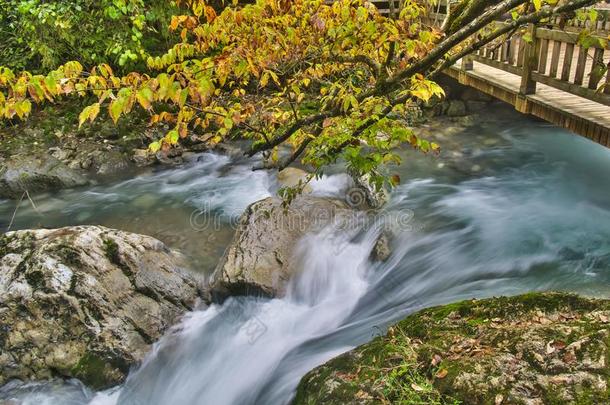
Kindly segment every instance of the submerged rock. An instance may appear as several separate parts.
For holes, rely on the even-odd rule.
[[[534,293],[520,296],[468,301],[427,309],[410,316],[388,330],[387,334],[336,358],[310,372],[302,379],[293,403],[297,405],[317,403],[332,404],[425,403],[504,404],[593,404],[610,403],[610,390],[608,378],[610,374],[610,301],[588,299],[566,294],[550,293]]]
[[[446,115],[450,117],[456,117],[465,116],[467,113],[466,105],[463,101],[459,100],[449,100],[449,102],[448,107],[446,111]]]
[[[7,233],[0,238],[0,385],[11,379],[44,379],[52,377],[76,377],[95,388],[102,388],[122,382],[131,366],[142,359],[154,341],[185,312],[193,308],[199,300],[200,283],[196,277],[184,271],[182,257],[154,238],[110,229],[98,226],[78,226],[58,229],[27,230]]]
[[[298,240],[304,235],[333,223],[339,224],[352,218],[353,212],[344,202],[332,199],[306,196],[299,196],[285,209],[280,198],[267,198],[250,205],[240,219],[235,236],[218,265],[212,277],[211,288],[214,294],[222,297],[228,295],[259,294],[267,296],[280,296],[284,294],[287,283],[296,270],[293,257]]]
[[[26,190],[31,193],[85,185],[89,182],[78,172],[70,168],[54,157],[42,155],[38,156],[26,155],[16,155],[0,163],[0,198],[19,198]]]

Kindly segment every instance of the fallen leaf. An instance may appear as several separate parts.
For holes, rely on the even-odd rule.
[[[435,354],[432,359],[431,364],[433,366],[437,366],[442,360],[441,356],[440,356],[437,354]]]
[[[412,383],[411,386],[412,389],[418,392],[420,392],[425,391],[423,390],[425,389],[420,386],[414,383]]]
[[[436,378],[442,379],[446,377],[448,373],[448,370],[446,369],[442,369],[438,371],[435,376],[436,376]]]
[[[564,355],[563,357],[563,361],[566,363],[571,364],[575,362],[576,362],[576,357],[573,351],[567,351]]]
[[[359,399],[372,399],[372,396],[366,392],[362,390],[361,390],[357,392],[355,396]]]

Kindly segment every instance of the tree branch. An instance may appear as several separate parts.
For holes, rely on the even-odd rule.
[[[531,23],[536,23],[545,18],[558,14],[564,13],[596,3],[596,0],[574,0],[570,2],[553,8],[548,6],[543,7],[538,11],[521,17],[508,23],[501,28],[492,32],[492,33],[478,41],[475,42],[461,51],[447,59],[432,72],[428,77],[432,79],[444,70],[452,65],[460,59],[476,51],[500,36],[518,28],[519,27]]]
[[[348,57],[339,55],[334,55],[332,58],[336,61],[342,63],[362,63],[368,66],[375,78],[380,77],[382,70],[382,66],[378,62],[371,58],[365,55],[357,55],[352,57]]]

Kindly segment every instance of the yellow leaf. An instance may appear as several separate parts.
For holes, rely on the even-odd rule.
[[[114,99],[116,100],[112,100],[109,106],[109,114],[115,124],[117,123],[119,118],[123,111],[123,101],[120,99]]]
[[[436,378],[442,379],[446,377],[448,373],[448,370],[446,369],[442,369],[438,371],[435,376],[436,376]]]
[[[91,122],[93,122],[99,113],[100,109],[100,105],[99,103],[95,103],[83,109],[79,116],[79,128],[81,127],[84,122],[88,120]]]
[[[269,80],[269,76],[270,77],[268,72],[265,72],[262,76],[261,80],[260,81],[260,86],[263,88],[267,86]]]

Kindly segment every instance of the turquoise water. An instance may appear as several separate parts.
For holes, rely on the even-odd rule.
[[[191,313],[158,343],[141,366],[132,372],[124,385],[96,394],[75,381],[4,386],[0,398],[18,398],[26,403],[161,404],[288,404],[301,376],[315,366],[378,335],[389,324],[418,309],[466,298],[520,293],[535,290],[567,290],[594,296],[610,296],[610,151],[583,138],[505,110],[489,110],[489,115],[462,130],[451,129],[447,123],[435,124],[424,131],[443,145],[441,157],[427,156],[408,150],[403,151],[404,166],[390,169],[402,178],[384,209],[369,216],[369,222],[346,229],[329,227],[300,241],[294,261],[303,271],[292,281],[287,296],[280,299],[240,298]],[[35,197],[39,213],[24,204],[15,219],[14,228],[94,223],[155,235],[173,247],[184,249],[201,271],[210,272],[231,237],[233,222],[248,204],[277,191],[274,173],[250,172],[248,161],[236,162],[221,156],[208,154],[184,168],[146,174],[126,182]],[[342,198],[351,184],[338,168],[314,186],[315,193]],[[391,230],[393,254],[385,263],[373,263],[368,257],[381,227]],[[192,227],[192,212],[199,210],[214,214],[216,227]],[[0,202],[0,219],[14,211],[14,202]]]

